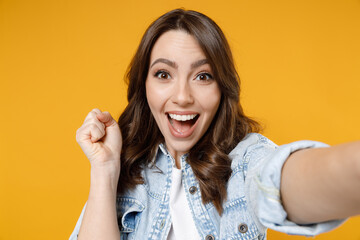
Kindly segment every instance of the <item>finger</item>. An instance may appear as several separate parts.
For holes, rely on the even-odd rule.
[[[91,120],[88,121],[90,122],[84,123],[84,128],[88,127],[91,128],[92,128],[92,125],[94,125],[100,130],[103,135],[105,135],[106,131],[105,128],[105,124],[104,124],[98,120],[93,119]]]
[[[84,123],[92,119],[96,119],[96,115],[103,113],[100,111],[102,110],[100,110],[96,108],[93,109],[89,112],[85,118]]]
[[[117,125],[117,122],[114,120],[109,112],[101,112],[103,113],[99,114],[96,116],[98,120],[102,122],[107,127],[114,126],[112,125]]]
[[[93,112],[97,114],[103,113],[102,112],[100,109],[96,108],[92,109],[91,112]]]
[[[93,143],[97,142],[98,141],[102,138],[103,138],[105,134],[105,130],[101,128],[100,128],[95,124],[93,124],[89,126],[89,131],[87,133],[88,136]]]
[[[102,138],[105,134],[105,128],[96,124],[92,123],[93,124],[85,124],[78,129],[76,136],[78,142],[86,142],[90,141],[93,143],[97,141]]]
[[[97,117],[101,122],[105,124],[106,128],[105,127],[106,132],[106,136],[104,139],[103,143],[116,151],[116,152],[120,152],[121,151],[122,143],[122,139],[120,129],[117,122],[116,122],[108,112],[103,112],[102,114],[98,115],[97,116]]]
[[[93,124],[97,125],[100,129],[104,129],[105,131],[105,124],[103,123],[99,120],[98,120],[96,116],[95,116],[93,117],[92,117],[86,120],[83,124],[85,126]]]

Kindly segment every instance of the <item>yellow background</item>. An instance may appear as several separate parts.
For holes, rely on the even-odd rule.
[[[210,16],[222,27],[232,47],[242,82],[242,103],[247,114],[255,117],[266,127],[264,134],[278,144],[282,144],[301,139],[318,140],[333,144],[359,139],[360,131],[360,0],[306,0],[296,1],[280,0],[202,1],[184,0],[121,1],[109,0],[57,0],[0,0],[0,149],[0,240],[27,239],[67,239],[72,231],[87,197],[89,186],[89,163],[75,140],[75,133],[88,112],[95,107],[111,112],[117,119],[126,104],[126,87],[123,81],[123,75],[145,29],[153,20],[165,12],[174,8],[183,7],[200,11]],[[360,217],[355,217],[336,230],[319,236],[314,239],[360,239]],[[269,231],[269,239],[306,239]]]

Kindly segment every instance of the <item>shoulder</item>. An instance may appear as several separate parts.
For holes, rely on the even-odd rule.
[[[273,152],[279,147],[270,140],[264,136],[260,134],[256,133],[249,133],[244,139],[240,141],[237,145],[229,154],[230,159],[232,159],[232,164],[231,166],[233,170],[240,167],[246,171],[249,166],[254,167],[260,163],[260,161]]]

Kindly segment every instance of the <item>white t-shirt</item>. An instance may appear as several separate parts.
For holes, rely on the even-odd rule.
[[[167,240],[182,240],[201,239],[198,233],[193,219],[191,213],[186,197],[185,190],[182,183],[182,173],[181,169],[174,167],[172,173],[172,183],[170,193],[170,212],[172,221],[172,225]]]

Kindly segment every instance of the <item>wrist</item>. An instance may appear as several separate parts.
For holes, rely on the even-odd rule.
[[[98,178],[103,179],[107,179],[115,181],[116,180],[117,181],[119,177],[120,173],[120,161],[108,161],[106,162],[100,162],[96,164],[91,164],[91,176],[92,180],[93,178],[97,179]]]
[[[90,197],[109,197],[116,198],[118,180],[120,175],[119,171],[108,171],[107,169],[97,168],[91,168],[91,176],[90,193]]]

